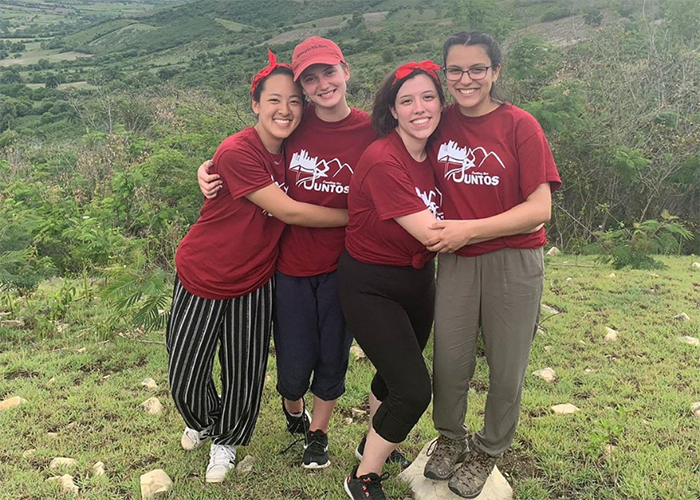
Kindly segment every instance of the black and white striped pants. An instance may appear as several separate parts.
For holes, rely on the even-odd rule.
[[[166,344],[169,357],[169,380],[172,397],[178,410],[188,427],[200,431],[207,429],[215,444],[246,445],[250,442],[259,412],[267,364],[272,322],[272,280],[250,294],[232,299],[218,300],[205,299],[188,293],[176,277],[170,318],[166,334]],[[222,395],[220,400],[212,376],[212,370],[217,347],[221,369]]]

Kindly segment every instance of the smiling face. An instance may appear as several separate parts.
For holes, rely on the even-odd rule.
[[[254,126],[267,150],[273,153],[280,152],[282,140],[288,137],[296,128],[300,122],[303,109],[303,98],[300,89],[294,82],[291,75],[283,74],[273,74],[264,80],[264,87],[261,92],[259,101],[252,100],[252,109],[258,117],[258,123]]]
[[[393,105],[390,109],[393,116],[398,122],[397,130],[402,139],[409,149],[411,144],[416,145],[424,144],[438,126],[442,109],[442,104],[434,80],[425,74],[417,74],[416,76],[405,81],[399,89]]]
[[[465,72],[459,80],[453,81],[447,80],[447,88],[464,116],[481,116],[498,107],[499,103],[493,100],[490,95],[493,86],[500,74],[500,66],[492,67],[492,63],[484,47],[480,45],[453,45],[449,50],[445,59],[445,68],[458,68],[462,70],[489,67],[484,78],[479,80],[474,80]]]
[[[344,104],[345,98],[349,76],[349,70],[347,65],[341,64],[333,65],[319,64],[315,64],[305,69],[299,78],[301,84],[308,99],[318,106],[327,109],[331,109]]]

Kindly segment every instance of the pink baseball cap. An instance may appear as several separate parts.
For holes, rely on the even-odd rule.
[[[328,39],[317,36],[313,36],[303,41],[296,46],[293,52],[292,59],[292,66],[294,74],[294,80],[298,79],[302,72],[310,66],[316,64],[320,64],[335,65],[344,62],[344,57],[338,45]]]

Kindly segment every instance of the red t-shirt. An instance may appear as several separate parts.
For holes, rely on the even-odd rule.
[[[305,109],[302,121],[297,129],[285,142],[286,181],[289,195],[294,200],[332,208],[347,208],[347,198],[351,179],[358,160],[365,149],[375,138],[368,113],[353,108],[345,119],[337,122],[325,122],[317,117],[312,104]],[[298,277],[313,276],[334,271],[344,247],[345,228],[313,228],[290,225],[285,228],[280,244],[280,253],[276,268],[284,274]]]
[[[431,153],[436,172],[436,179],[444,197],[444,219],[480,219],[500,214],[523,202],[541,184],[549,182],[553,192],[561,186],[561,180],[542,128],[533,116],[512,104],[506,103],[486,115],[478,117],[466,117],[460,113],[458,106],[452,105],[443,112],[437,135],[431,146]],[[509,236],[462,247],[455,253],[462,256],[477,256],[504,248],[540,248],[547,242],[544,227],[535,233]]]
[[[419,163],[410,156],[397,132],[393,130],[389,135],[372,143],[359,160],[356,172],[352,180],[349,198],[349,222],[346,232],[346,248],[352,257],[362,262],[381,265],[422,267],[435,256],[427,251],[424,246],[397,223],[395,218],[420,212],[429,208],[437,218],[442,218],[442,196],[436,187],[433,168],[428,158]]]
[[[185,289],[195,295],[209,299],[228,299],[245,295],[264,285],[273,275],[278,252],[278,242],[284,228],[284,224],[244,197],[274,183],[284,189],[284,167],[282,155],[273,155],[267,151],[254,128],[249,127],[225,139],[218,148],[213,159],[214,163],[211,173],[219,173],[224,184],[215,198],[206,200],[200,212],[200,216],[179,245],[175,259],[178,276]]]

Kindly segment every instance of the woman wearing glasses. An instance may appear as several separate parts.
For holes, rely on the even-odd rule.
[[[428,250],[440,252],[436,293],[434,371],[434,424],[440,434],[424,472],[425,476],[437,480],[450,480],[449,488],[461,497],[472,498],[480,493],[499,456],[510,447],[519,416],[522,387],[536,325],[543,285],[543,247],[546,241],[543,225],[551,216],[551,193],[562,184],[541,126],[529,113],[497,98],[493,89],[501,70],[501,53],[492,36],[476,32],[463,32],[447,39],[443,49],[444,69],[448,89],[455,101],[443,114],[437,137],[431,146],[437,181],[443,193],[444,219],[431,227],[442,231],[428,243]],[[468,439],[468,430],[464,424],[469,384],[474,372],[477,338],[480,329],[483,337],[490,378],[483,428]],[[462,459],[465,463],[453,474],[454,468]]]

